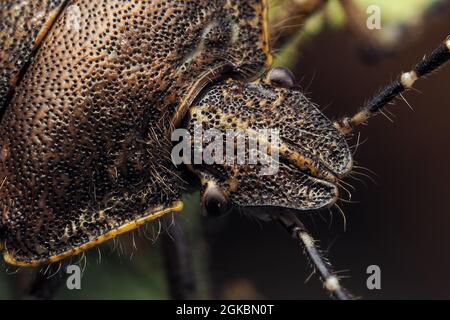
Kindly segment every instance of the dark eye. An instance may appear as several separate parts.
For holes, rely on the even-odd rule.
[[[217,186],[213,185],[209,185],[206,190],[203,197],[203,201],[204,213],[208,216],[221,216],[229,212],[230,208],[229,202],[225,196]]]
[[[267,76],[267,79],[270,84],[274,86],[286,88],[292,88],[295,84],[295,78],[291,71],[285,68],[279,67],[270,70]]]

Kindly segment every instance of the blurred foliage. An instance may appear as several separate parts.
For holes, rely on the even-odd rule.
[[[123,235],[116,243],[116,248],[111,250],[112,243],[101,246],[101,262],[97,251],[93,250],[87,254],[82,283],[82,291],[70,291],[62,287],[56,298],[65,299],[163,299],[168,298],[166,278],[158,244],[141,235],[134,238],[130,235]],[[194,262],[196,271],[200,284],[200,296],[206,298],[208,294],[208,276],[205,251],[201,237],[199,207],[199,195],[197,193],[185,197],[186,208],[179,216],[184,222],[190,241],[193,245]],[[331,0],[325,10],[317,14],[308,21],[303,32],[298,34],[294,40],[281,51],[276,54],[276,64],[288,66],[297,52],[298,43],[309,37],[313,37],[327,28],[340,28],[344,25],[345,19],[341,8],[337,0]],[[364,13],[369,5],[376,4],[381,7],[383,24],[398,24],[412,19],[437,0],[354,0]],[[6,270],[10,268],[2,264],[0,268],[5,271],[0,272],[0,299],[7,299],[13,296],[13,292],[11,284],[15,278],[20,277],[20,273],[13,276],[7,275]],[[283,4],[290,0],[270,0],[272,9],[270,12],[271,16],[276,15],[279,10],[283,10]],[[158,232],[156,224],[153,224],[148,232],[151,237]],[[252,291],[243,279],[237,287]],[[234,291],[230,289],[224,294],[228,298],[232,298],[229,293]],[[134,240],[138,249],[132,249]],[[84,259],[79,265],[84,266]]]
[[[276,54],[275,65],[280,66],[290,67],[293,62],[293,58],[298,54],[298,47],[301,42],[313,37],[326,29],[338,29],[345,26],[345,15],[339,1],[341,0],[329,0],[329,2],[324,10],[318,13],[308,20],[304,28],[285,48]],[[383,28],[387,28],[391,25],[398,25],[412,20],[419,15],[425,10],[437,2],[442,2],[442,0],[371,0],[353,0],[364,15],[369,5],[376,5],[380,7],[382,16],[381,16]],[[274,18],[278,11],[283,9],[283,4],[287,3],[292,0],[269,0],[271,5],[275,9],[270,12],[270,19]]]

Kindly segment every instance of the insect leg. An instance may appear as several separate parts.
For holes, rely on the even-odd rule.
[[[331,265],[323,255],[318,247],[315,243],[315,241],[303,224],[293,213],[284,213],[278,218],[279,221],[295,239],[300,240],[314,267],[319,273],[325,289],[334,297],[339,300],[349,300],[353,297],[348,293],[346,289],[341,286],[339,278],[333,270]]]
[[[51,276],[41,271],[36,273],[36,275],[30,287],[28,292],[21,298],[25,299],[46,300],[50,300],[54,298],[60,288],[62,287],[66,280],[62,273],[57,273]]]
[[[172,221],[168,221],[168,226],[166,232],[162,233],[161,238],[161,247],[164,258],[165,265],[171,298],[175,300],[188,300],[197,298],[197,286],[195,274],[193,268],[193,263],[189,246],[188,241],[181,225],[181,220],[174,220]]]
[[[357,126],[367,122],[370,118],[379,113],[382,109],[384,107],[398,97],[405,91],[412,88],[416,81],[443,66],[450,58],[450,35],[445,41],[428,56],[423,59],[414,66],[413,70],[401,74],[399,78],[381,90],[380,92],[367,102],[365,106],[357,113],[351,117],[346,117],[334,123],[335,127],[344,134],[349,134]]]
[[[322,9],[328,1],[326,0],[290,0],[281,2],[280,7],[277,12],[270,21],[272,44],[272,48],[278,49],[282,47],[296,34],[302,29],[309,17]]]

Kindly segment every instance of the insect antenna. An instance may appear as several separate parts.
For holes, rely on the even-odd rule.
[[[398,97],[405,91],[413,88],[414,83],[419,79],[429,74],[444,65],[450,58],[450,36],[428,56],[415,65],[412,71],[403,73],[399,78],[384,88],[370,100],[366,104],[358,113],[351,117],[346,117],[334,123],[335,127],[344,134],[348,134],[352,132],[355,127],[367,122],[372,117],[377,114],[382,112],[382,108],[384,107]]]
[[[292,237],[300,241],[305,251],[308,255],[314,267],[319,273],[325,289],[335,298],[339,300],[348,300],[352,299],[352,295],[347,290],[341,286],[339,278],[331,265],[323,255],[318,247],[315,243],[315,241],[303,224],[293,213],[284,213],[278,217],[278,220],[285,229],[290,233]]]

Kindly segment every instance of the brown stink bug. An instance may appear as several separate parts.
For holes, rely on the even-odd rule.
[[[54,263],[80,253],[130,230],[182,209],[181,197],[191,183],[201,186],[203,210],[207,214],[221,214],[237,208],[247,208],[261,218],[278,221],[302,243],[329,292],[340,300],[350,297],[329,265],[325,262],[310,235],[299,219],[303,212],[333,206],[338,199],[340,182],[353,168],[353,158],[345,137],[353,128],[366,121],[404,91],[412,87],[415,81],[440,67],[450,58],[450,40],[446,40],[431,54],[369,101],[357,114],[333,123],[296,87],[292,75],[284,69],[271,69],[272,57],[269,46],[268,5],[266,0],[126,0],[16,1],[10,0],[1,2],[0,93],[1,112],[0,139],[0,241],[6,263],[23,267],[35,267]],[[269,151],[279,153],[277,174],[261,176],[259,164],[214,163],[184,166],[173,164],[171,133],[178,127],[193,133],[197,124],[222,132],[232,129],[255,132],[258,128],[280,130],[280,143],[276,145],[266,141]],[[277,213],[259,215],[259,207],[278,207]]]

